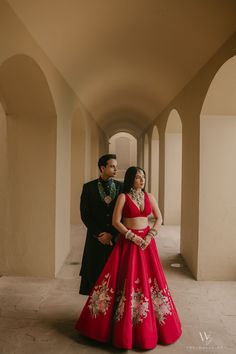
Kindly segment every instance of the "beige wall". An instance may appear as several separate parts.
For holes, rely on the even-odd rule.
[[[81,223],[80,212],[80,200],[83,184],[97,177],[99,173],[97,164],[99,156],[107,153],[108,142],[106,137],[96,123],[81,104],[76,110],[71,123],[71,224],[77,224]]]
[[[5,1],[0,2],[0,70],[3,75],[7,74],[7,80],[1,80],[0,97],[6,102],[5,107],[11,136],[18,139],[13,143],[11,138],[10,149],[15,159],[14,154],[19,153],[18,159],[15,160],[12,171],[14,189],[11,189],[12,197],[19,201],[9,222],[15,238],[9,238],[7,234],[1,235],[5,243],[6,239],[10,248],[4,250],[8,263],[2,264],[2,272],[9,274],[16,274],[54,276],[58,272],[70,249],[70,182],[71,119],[79,103],[78,99],[57,70],[36,43]],[[22,77],[22,81],[15,82],[16,77],[8,70],[2,70],[6,65],[9,59],[14,60],[14,67]],[[23,84],[25,74],[33,78],[35,72],[40,73],[34,86],[28,80],[25,92]],[[18,208],[27,206],[29,213],[26,221],[23,209],[18,214]],[[21,160],[27,157],[27,171],[23,169]],[[31,63],[22,70],[23,61]],[[33,239],[35,252],[38,248],[37,255],[32,251]],[[20,173],[20,180],[16,178],[15,172]],[[54,110],[47,111],[50,103]],[[24,178],[24,174],[29,173],[28,178]],[[22,106],[23,101],[29,103]],[[26,190],[26,180],[29,184]],[[22,258],[27,255],[22,264]],[[51,177],[46,182],[47,176]],[[41,112],[37,112],[40,106]],[[41,90],[43,84],[45,89]],[[25,147],[34,144],[29,148]],[[19,151],[16,146],[20,146]],[[30,112],[27,111],[30,106]]]
[[[200,158],[201,162],[200,173],[199,236],[199,279],[209,278],[222,279],[234,279],[235,275],[236,263],[236,193],[235,185],[236,177],[236,166],[235,162],[236,150],[236,116],[204,116],[201,120],[201,153]]]
[[[7,183],[8,198],[6,202],[6,208],[8,214],[5,231],[1,236],[4,245],[1,249],[2,256],[1,271],[8,274],[49,275],[53,274],[55,265],[54,250],[55,241],[53,237],[55,233],[55,188],[56,166],[56,112],[46,80],[41,70],[34,60],[24,55],[16,55],[6,60],[0,67],[0,90],[5,100],[7,114],[6,121]],[[43,259],[43,265],[39,262]]]
[[[170,113],[172,109],[176,109],[181,117],[182,125],[182,190],[181,225],[181,253],[193,274],[196,279],[229,279],[226,269],[223,274],[218,275],[216,269],[212,268],[209,273],[201,274],[203,268],[203,260],[201,256],[204,252],[207,257],[208,250],[204,246],[204,241],[201,245],[202,236],[199,232],[199,174],[200,152],[200,116],[204,100],[212,80],[219,69],[227,60],[236,54],[236,34],[234,34],[218,51],[215,55],[195,76],[156,119],[146,132],[151,139],[152,130],[155,123],[158,127],[160,142],[160,187],[159,200],[161,211],[164,207],[164,188],[165,154],[165,146],[164,142],[165,127]],[[221,228],[221,223],[216,221],[217,228]],[[235,271],[233,277],[235,280]]]
[[[179,225],[181,217],[181,183],[182,175],[181,177],[182,163],[182,127],[181,120],[176,110],[172,110],[170,114],[167,123],[165,134],[165,172],[164,207],[164,223],[167,225]]]
[[[137,139],[137,165],[143,168],[144,166],[144,147],[143,138],[142,136]]]
[[[153,127],[153,128],[151,144],[151,192],[155,197],[158,202],[159,199],[159,136],[158,131],[156,126]]]
[[[199,218],[199,279],[212,277],[218,279],[235,279],[236,259],[236,191],[235,187],[236,173],[236,166],[235,162],[236,150],[236,103],[235,99],[236,95],[236,55],[223,65],[217,73],[212,82],[209,89],[202,109],[202,113],[200,121],[200,165]]]
[[[8,231],[9,223],[8,225],[9,211],[9,203],[8,180],[8,174],[7,151],[7,124],[5,112],[0,102],[0,245],[1,243],[0,252],[0,270],[7,264],[7,256],[5,250],[7,246],[7,239]]]
[[[99,171],[97,163],[98,163],[99,155],[99,129],[92,119],[90,119],[89,123],[91,134],[91,154],[89,159],[89,163],[92,165],[91,172],[91,179],[95,179],[98,178],[99,174]]]
[[[105,154],[109,153],[109,142],[108,138],[101,128],[99,128],[99,157]]]
[[[143,145],[144,150],[143,167],[146,173],[146,191],[149,191],[149,159],[150,156],[149,151],[149,142],[148,135],[145,134],[144,139],[144,147]]]
[[[77,224],[81,222],[80,217],[80,197],[82,189],[83,184],[85,180],[85,170],[86,148],[86,134],[84,118],[84,113],[81,108],[78,108],[75,113],[72,120],[71,125],[71,224]]]
[[[181,216],[181,171],[182,135],[178,133],[167,133],[165,139],[165,188],[164,211],[164,223],[168,225],[179,225]]]
[[[55,129],[56,117],[28,116],[8,116],[7,120],[8,130],[8,160],[10,213],[8,242],[8,246],[5,250],[8,255],[8,266],[3,268],[3,272],[13,274],[44,275],[51,276],[54,272],[55,266],[53,254],[55,243],[53,236],[55,233],[55,171],[56,133]]]

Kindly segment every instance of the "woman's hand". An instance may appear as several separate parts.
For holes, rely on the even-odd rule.
[[[136,245],[142,247],[140,246],[144,243],[144,239],[137,235],[135,235],[132,239],[132,243],[133,241]]]
[[[131,233],[131,235],[129,239],[143,250],[146,249],[146,248],[149,244],[151,242],[152,236],[148,234],[143,240],[143,238],[139,236],[134,234],[135,233]]]
[[[151,241],[153,237],[152,236],[148,234],[144,239],[145,242],[144,245],[141,247],[143,251],[144,250],[147,248]]]

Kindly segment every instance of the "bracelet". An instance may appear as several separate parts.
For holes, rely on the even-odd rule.
[[[130,230],[128,230],[125,234],[125,238],[131,240],[135,237],[134,233]]]
[[[157,236],[158,232],[155,228],[151,228],[148,232],[148,234],[149,234],[153,237]]]
[[[130,230],[128,230],[125,234],[125,238],[128,239],[130,238],[130,234],[133,232]]]
[[[135,236],[135,234],[130,230],[128,230],[125,234],[125,238],[130,240],[131,242]]]

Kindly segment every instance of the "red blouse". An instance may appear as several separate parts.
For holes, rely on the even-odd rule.
[[[123,217],[128,218],[142,217],[146,217],[152,213],[152,207],[147,193],[145,191],[144,194],[144,209],[142,212],[127,193],[125,195],[126,199],[123,210]]]

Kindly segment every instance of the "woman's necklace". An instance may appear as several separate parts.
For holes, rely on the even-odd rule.
[[[138,191],[133,188],[132,187],[129,193],[133,201],[138,205],[139,209],[143,210],[144,204],[144,193],[141,189],[141,191]]]

